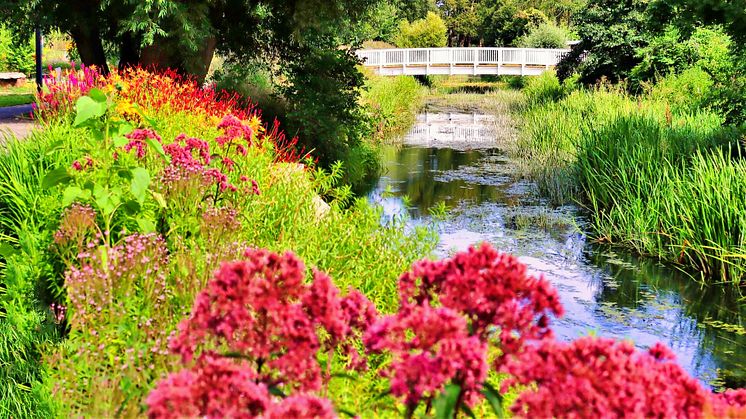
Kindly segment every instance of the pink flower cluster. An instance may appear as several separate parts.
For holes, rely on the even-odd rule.
[[[154,131],[150,129],[135,129],[125,137],[132,140],[123,147],[125,152],[129,152],[134,149],[136,153],[136,157],[139,159],[145,158],[148,145],[146,140],[151,139],[161,143],[162,141],[161,137]]]
[[[401,310],[397,315],[384,317],[370,328],[366,334],[364,341],[367,348],[374,352],[389,351],[393,356],[389,374],[391,381],[391,391],[393,395],[403,397],[408,407],[412,409],[425,397],[434,398],[442,392],[446,384],[452,380],[460,384],[467,404],[472,405],[479,400],[479,391],[487,375],[487,344],[475,336],[470,336],[465,318],[454,310],[445,307],[435,308],[427,305]]]
[[[271,397],[266,384],[257,381],[257,376],[247,361],[235,360],[207,353],[199,357],[193,368],[172,374],[160,383],[157,389],[149,395],[146,402],[149,408],[148,413],[149,418],[173,418],[196,417],[219,418],[250,418],[255,417],[278,418],[335,418],[334,410],[328,400],[308,395],[296,395],[278,401]]]
[[[531,276],[517,259],[484,245],[441,261],[420,261],[400,277],[400,309],[393,315],[379,317],[373,304],[355,290],[342,298],[328,275],[314,270],[311,284],[304,284],[305,266],[290,252],[280,256],[265,250],[248,250],[243,261],[224,264],[204,291],[197,296],[191,317],[181,323],[169,346],[190,367],[163,380],[147,399],[151,417],[197,416],[216,417],[330,417],[335,413],[328,401],[307,395],[320,389],[325,378],[316,358],[320,351],[347,353],[350,368],[363,368],[366,363],[354,347],[360,338],[369,352],[391,354],[391,361],[382,374],[390,379],[392,394],[403,399],[410,417],[421,402],[431,403],[450,382],[460,387],[459,404],[471,406],[480,400],[480,391],[488,375],[490,345],[499,344],[500,353],[493,365],[495,371],[509,374],[503,388],[519,385],[524,389],[512,409],[516,415],[527,417],[673,417],[736,416],[746,414],[746,389],[713,395],[673,361],[673,354],[661,343],[642,353],[629,343],[588,337],[569,343],[556,342],[549,327],[549,317],[563,315],[557,293],[544,279]],[[270,396],[270,389],[295,394],[283,400]]]
[[[505,385],[517,384],[528,385],[535,384],[537,388],[525,390],[519,397],[512,409],[516,415],[527,417],[675,417],[701,418],[708,409],[718,416],[735,406],[746,406],[746,390],[728,393],[723,396],[715,396],[674,362],[674,355],[661,343],[644,352],[636,350],[631,343],[592,337],[584,337],[570,343],[546,340],[534,347],[527,348],[520,356],[507,362],[503,371],[511,373],[511,378]]]
[[[393,356],[390,373],[392,393],[405,399],[407,406],[416,406],[424,396],[431,398],[441,393],[447,383],[452,381],[461,386],[466,404],[473,405],[479,398],[479,392],[487,373],[487,346],[494,334],[498,335],[502,353],[498,363],[507,355],[519,352],[527,340],[536,340],[551,337],[549,326],[549,314],[561,315],[563,310],[556,292],[546,280],[529,276],[524,265],[513,256],[499,253],[486,243],[478,248],[472,248],[449,259],[438,261],[423,260],[415,263],[411,271],[404,274],[399,278],[400,309],[396,315],[385,317],[368,330],[365,339],[366,348],[374,352],[390,352]]]
[[[328,276],[316,271],[311,285],[304,284],[305,267],[297,257],[290,253],[280,255],[264,250],[247,250],[244,260],[223,265],[209,284],[197,297],[191,316],[180,324],[178,333],[169,344],[173,352],[180,355],[184,363],[195,362],[191,369],[172,375],[161,383],[148,399],[151,415],[161,417],[160,412],[168,412],[171,407],[183,403],[188,394],[197,394],[193,400],[200,400],[205,391],[211,391],[210,401],[191,405],[202,416],[235,416],[236,400],[242,400],[238,408],[246,415],[257,415],[251,408],[257,399],[268,400],[267,388],[278,388],[286,392],[298,391],[302,394],[319,390],[322,384],[322,372],[316,356],[319,350],[331,351],[337,349],[348,353],[355,366],[360,366],[353,343],[377,316],[374,305],[358,292],[354,291],[342,298]],[[287,399],[276,408],[260,407],[270,417],[281,417],[286,414],[330,416],[332,411],[328,402],[305,396],[295,396]],[[216,349],[224,350],[237,359],[221,358]],[[233,377],[209,381],[223,372]],[[249,384],[233,384],[233,378]],[[323,339],[319,337],[319,330],[324,330]]]
[[[234,152],[242,156],[247,155],[247,147],[253,144],[251,129],[233,115],[226,115],[218,126],[225,133],[215,139],[224,155],[218,159],[222,168],[210,167],[214,157],[211,153],[210,146],[206,141],[190,137],[183,134],[177,136],[174,142],[164,146],[164,151],[171,157],[171,164],[165,168],[161,177],[166,186],[172,186],[187,183],[192,187],[193,180],[197,175],[205,186],[216,185],[219,192],[229,191],[234,192],[238,190],[237,186],[231,182],[228,174],[235,170],[236,162],[228,156]],[[259,189],[256,180],[251,180],[251,189],[244,188],[244,191],[259,195]],[[249,177],[240,174],[239,179],[243,182],[249,182]],[[141,143],[135,142],[133,148]]]
[[[248,126],[242,123],[240,119],[231,114],[229,114],[224,116],[217,127],[223,131],[223,135],[216,138],[216,142],[223,147],[228,147],[231,145],[235,144],[239,153],[245,155],[246,153],[246,149],[244,145],[240,143],[240,140],[244,140],[247,144],[248,147],[252,147],[254,134],[252,129]]]
[[[50,67],[48,73],[43,76],[43,82],[46,89],[37,95],[37,102],[34,106],[34,116],[45,121],[49,121],[59,117],[73,113],[76,100],[80,97],[86,95],[92,88],[104,86],[105,80],[97,69],[80,64],[80,69],[75,71],[76,63],[71,63],[72,69],[67,71],[58,78],[55,70]]]
[[[72,165],[70,166],[76,171],[82,171],[88,168],[94,167],[93,166],[93,161],[89,156],[85,156],[85,163],[81,163],[81,162],[77,160],[73,161]]]

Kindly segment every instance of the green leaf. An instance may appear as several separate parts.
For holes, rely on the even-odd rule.
[[[67,168],[61,167],[52,170],[46,174],[42,181],[42,189],[49,189],[57,185],[69,182],[72,178],[68,173]]]
[[[137,167],[131,170],[132,176],[131,185],[130,189],[133,195],[141,205],[143,204],[147,195],[150,178],[149,173],[146,168]]]
[[[482,393],[488,401],[492,408],[495,414],[500,418],[504,418],[504,411],[502,406],[503,398],[501,394],[489,383],[485,382],[483,385]]]
[[[151,194],[154,199],[159,206],[164,209],[167,208],[167,203],[163,195],[157,192],[151,192]]]
[[[117,127],[116,131],[116,135],[121,136],[126,136],[126,135],[131,133],[134,129],[133,125],[127,122],[120,122]]]
[[[113,145],[116,147],[122,147],[127,144],[128,144],[130,140],[123,136],[118,136],[113,139]]]
[[[472,410],[466,404],[462,404],[461,409],[468,417],[474,419],[476,418]]]
[[[122,206],[126,213],[130,215],[134,215],[139,213],[141,209],[141,204],[134,200],[130,200],[125,202]]]
[[[95,101],[91,97],[83,96],[76,101],[76,117],[73,126],[77,127],[94,118],[102,117],[106,112],[106,105]]]
[[[65,207],[69,205],[79,198],[83,193],[82,189],[76,185],[70,185],[64,190],[63,194],[62,205]]]
[[[282,398],[286,398],[287,396],[281,389],[275,386],[270,386],[268,389],[269,393],[274,396]]]
[[[5,259],[7,259],[13,255],[17,253],[17,250],[11,245],[7,243],[0,243],[0,256],[1,256]]]
[[[104,103],[107,101],[107,97],[105,93],[101,90],[97,88],[94,88],[89,91],[88,96],[96,102],[100,103]]]
[[[140,218],[137,218],[137,223],[139,228],[142,233],[150,233],[155,232],[156,228],[155,223],[148,219],[142,217],[138,217]]]
[[[108,215],[114,212],[116,205],[108,188],[103,187],[97,183],[94,187],[93,196],[97,206],[98,206],[105,215]]]
[[[151,138],[146,138],[145,140],[149,147],[154,150],[160,155],[167,161],[170,161],[163,148],[162,144],[155,140]]]
[[[450,383],[446,385],[444,392],[434,401],[435,413],[435,417],[438,419],[451,419],[455,417],[456,409],[457,408],[456,404],[458,401],[461,390],[460,386]]]

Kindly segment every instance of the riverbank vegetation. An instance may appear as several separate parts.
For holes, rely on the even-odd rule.
[[[579,201],[591,214],[590,233],[598,241],[625,246],[637,252],[688,268],[698,280],[743,286],[746,241],[741,233],[746,222],[746,197],[743,180],[746,170],[743,159],[744,113],[740,87],[745,79],[739,63],[742,54],[729,36],[718,26],[685,27],[675,15],[672,22],[655,30],[654,11],[634,2],[630,6],[610,0],[605,5],[592,6],[577,17],[581,43],[560,67],[562,82],[551,72],[529,81],[525,89],[528,104],[523,112],[524,128],[519,145],[528,175],[537,181],[540,189],[556,205]],[[600,31],[595,29],[612,23],[628,25],[627,38],[619,39],[614,28]],[[613,39],[626,49],[612,51],[605,39]],[[579,51],[586,51],[583,60],[576,61]]]

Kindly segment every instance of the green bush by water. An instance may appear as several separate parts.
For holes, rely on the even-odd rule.
[[[591,212],[591,234],[596,240],[624,246],[643,254],[695,269],[710,281],[740,283],[746,270],[743,230],[746,205],[746,167],[740,158],[737,129],[723,127],[724,118],[712,112],[696,110],[689,102],[689,87],[679,90],[663,84],[654,88],[650,96],[631,97],[622,88],[602,86],[590,91],[577,91],[558,101],[549,101],[525,109],[522,134],[518,146],[526,174],[535,179],[541,192],[557,205],[577,201]]]
[[[375,139],[381,140],[389,136],[404,134],[412,125],[425,93],[425,88],[411,76],[385,77],[376,75],[371,72],[366,73],[366,88],[362,95],[362,103],[367,108],[374,126]]]

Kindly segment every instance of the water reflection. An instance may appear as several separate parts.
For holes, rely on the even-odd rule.
[[[448,209],[449,219],[440,225],[441,242],[437,250],[442,256],[486,239],[503,250],[516,254],[536,272],[546,274],[558,289],[567,313],[565,317],[556,322],[555,330],[561,339],[571,339],[591,333],[598,335],[630,340],[640,347],[647,347],[658,341],[664,342],[674,350],[681,364],[691,373],[707,383],[744,386],[746,378],[746,333],[744,329],[745,305],[721,289],[704,289],[683,274],[663,267],[656,263],[618,254],[602,247],[590,247],[576,226],[584,222],[574,207],[548,209],[528,182],[515,179],[511,160],[494,144],[479,143],[480,149],[468,149],[462,141],[439,141],[436,147],[424,147],[421,139],[409,135],[404,146],[385,148],[384,153],[384,174],[369,198],[383,204],[386,216],[395,216],[407,212],[416,219],[427,216],[429,210],[443,202]]]

